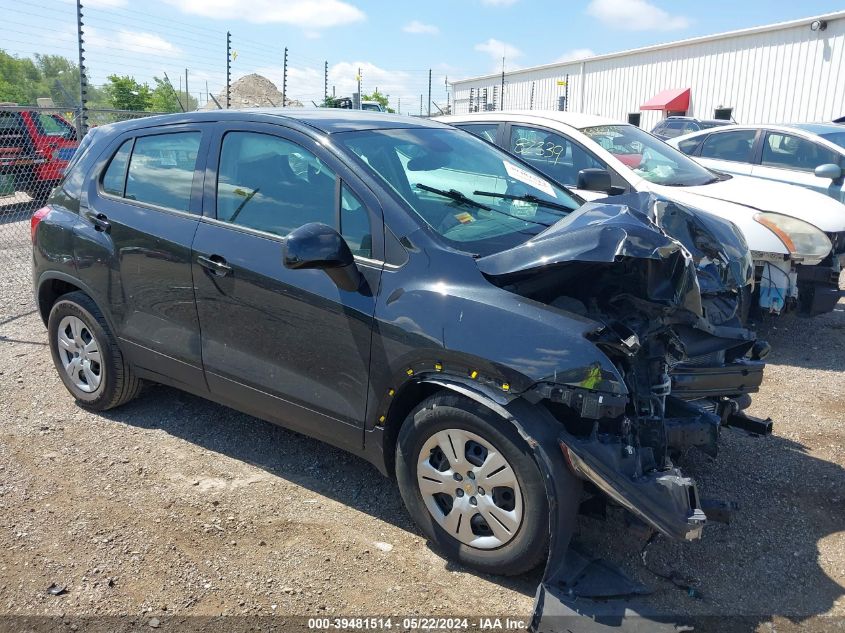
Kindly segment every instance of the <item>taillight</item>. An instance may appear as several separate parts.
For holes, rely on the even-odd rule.
[[[41,208],[34,212],[31,218],[31,240],[34,245],[35,243],[36,230],[39,223],[48,216],[51,210],[49,206],[46,206]]]

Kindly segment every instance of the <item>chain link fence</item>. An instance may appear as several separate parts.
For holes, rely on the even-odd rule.
[[[30,219],[33,213],[45,203],[54,187],[60,182],[65,168],[75,152],[84,133],[77,109],[0,106],[0,268],[3,272],[2,285],[11,288],[15,286],[31,288],[31,252]],[[87,110],[87,124],[89,128],[118,121],[156,114],[148,112],[109,110]],[[0,313],[8,317],[13,317],[14,306],[7,304],[0,307]]]

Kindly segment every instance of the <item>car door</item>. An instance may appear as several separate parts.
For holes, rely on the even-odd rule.
[[[695,158],[709,168],[728,173],[740,175],[751,175],[754,156],[755,144],[759,131],[752,129],[712,132],[704,139],[697,150]]]
[[[201,214],[203,171],[200,159],[207,136],[204,123],[135,130],[117,137],[98,159],[81,194],[79,220],[74,230],[74,251],[79,277],[95,294],[95,300],[101,305],[107,305],[123,350],[130,361],[149,377],[193,391],[206,391],[202,370],[199,329],[195,306],[191,265],[191,243]]]
[[[206,379],[213,395],[241,409],[347,448],[361,447],[367,395],[373,316],[383,260],[383,220],[377,199],[344,164],[308,136],[277,125],[249,124],[220,126],[209,159],[209,175],[204,198],[204,214],[193,243],[193,266],[197,308],[202,334],[202,354]],[[311,222],[321,222],[339,229],[349,245],[366,280],[365,287],[353,293],[339,289],[323,270],[289,270],[282,265],[285,236],[294,229]]]
[[[560,132],[535,125],[514,123],[506,127],[504,149],[518,156],[549,177],[570,188],[589,201],[596,198],[596,192],[577,189],[579,171],[583,169],[605,169],[611,174],[611,184],[619,190],[614,193],[622,193],[630,190],[629,184],[614,170],[574,140]],[[619,159],[625,162],[624,157],[620,155]]]
[[[833,183],[830,179],[817,177],[814,173],[816,167],[825,164],[840,164],[841,157],[828,148],[800,136],[778,131],[771,130],[766,132],[763,141],[759,161],[752,169],[752,176],[798,185],[842,200],[842,183]]]

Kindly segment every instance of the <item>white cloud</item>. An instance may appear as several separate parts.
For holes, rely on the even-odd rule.
[[[519,0],[481,0],[482,4],[489,6],[509,6],[515,4]]]
[[[413,20],[403,27],[403,31],[414,34],[423,34],[436,35],[440,32],[438,26],[423,23],[417,20]]]
[[[684,29],[690,26],[690,20],[686,17],[678,15],[673,15],[645,0],[591,0],[586,10],[588,14],[598,19],[608,27],[631,31],[654,30],[660,30],[664,31]]]
[[[254,23],[281,23],[312,30],[363,21],[367,16],[357,7],[342,0],[255,0],[245,3],[240,0],[166,0],[186,13],[217,19],[241,19]]]
[[[594,56],[596,54],[592,49],[586,48],[578,48],[567,52],[558,57],[555,61],[560,63],[574,61],[583,59]]]
[[[501,41],[494,38],[491,38],[486,41],[475,45],[474,50],[488,55],[494,59],[501,59],[503,56],[507,59],[513,59],[521,57],[523,55],[522,51],[515,46]]]
[[[520,66],[512,61],[523,56],[523,52],[514,45],[491,38],[486,41],[475,45],[474,50],[488,55],[493,61],[493,71],[498,72],[502,70],[502,58],[505,57],[505,70],[511,71],[520,69]]]

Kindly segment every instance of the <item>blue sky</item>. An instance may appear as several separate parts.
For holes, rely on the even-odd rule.
[[[234,79],[250,72],[261,72],[281,87],[284,46],[289,48],[288,95],[306,102],[323,97],[323,61],[329,61],[329,92],[334,85],[339,96],[353,92],[360,67],[364,92],[377,88],[390,94],[393,107],[401,99],[403,112],[419,111],[419,95],[427,93],[428,69],[433,69],[433,101],[441,103],[446,101],[445,80],[499,71],[503,53],[508,68],[524,67],[821,14],[843,9],[842,1],[808,0],[799,3],[782,0],[711,0],[707,2],[670,2],[666,0],[431,0],[420,2],[386,2],[379,0],[90,0],[86,1],[87,63],[93,83],[103,83],[108,73],[129,74],[145,82],[166,72],[177,88],[187,66],[191,91],[203,101],[207,81],[211,93],[218,93],[225,82],[225,31],[231,31],[235,58],[232,69]],[[23,57],[38,52],[63,54],[75,60],[75,5],[69,0],[0,0],[0,48]]]

